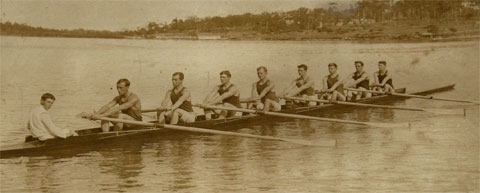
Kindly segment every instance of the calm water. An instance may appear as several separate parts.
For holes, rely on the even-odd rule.
[[[423,107],[466,108],[467,115],[441,116],[427,113],[358,108],[337,110],[323,113],[322,116],[363,121],[394,122],[412,122],[412,128],[379,128],[301,120],[289,120],[240,125],[232,129],[236,132],[300,139],[319,140],[337,139],[339,144],[337,148],[306,147],[285,143],[233,137],[179,133],[166,136],[152,136],[142,139],[96,144],[92,146],[57,152],[51,155],[0,160],[1,192],[169,192],[173,191],[190,192],[330,192],[334,191],[347,192],[439,192],[480,192],[479,111],[478,106],[416,99],[410,99],[387,104],[400,106]],[[437,94],[438,96],[479,101],[479,42],[364,44],[342,42],[187,41],[108,40],[96,39],[25,38],[1,36],[1,62],[0,145],[19,143],[23,140],[29,109],[38,104],[41,93],[50,92],[58,97],[50,112],[58,126],[77,129],[96,125],[96,123],[73,117],[80,112],[96,109],[116,96],[115,83],[119,78],[129,78],[132,83],[130,89],[141,97],[143,108],[156,107],[162,99],[166,90],[171,87],[171,73],[178,71],[186,72],[184,85],[192,90],[194,101],[199,102],[218,82],[218,72],[227,69],[233,73],[232,81],[239,86],[244,97],[249,96],[251,83],[256,80],[256,66],[263,65],[269,69],[269,76],[281,90],[296,76],[296,65],[304,63],[309,65],[309,73],[315,77],[317,89],[321,86],[321,78],[327,74],[327,63],[336,62],[342,75],[353,72],[353,60],[363,60],[367,71],[374,72],[377,60],[387,60],[390,73],[394,73],[394,84],[398,87],[407,87],[410,91],[426,89],[451,83],[457,83],[455,90]]]

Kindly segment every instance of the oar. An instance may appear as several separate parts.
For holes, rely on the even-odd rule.
[[[414,98],[427,99],[443,101],[457,102],[466,103],[480,104],[480,102],[476,101],[464,100],[453,99],[441,98],[430,96],[415,95],[409,94],[395,93],[391,93],[379,91],[367,90],[362,90],[350,88],[347,88],[347,90],[354,91],[362,92],[366,92],[380,94],[386,94],[395,96],[406,97]]]
[[[215,109],[221,110],[234,111],[250,113],[264,114],[266,115],[284,117],[290,118],[305,119],[322,121],[333,122],[352,124],[363,125],[371,126],[376,127],[408,127],[411,125],[408,123],[388,123],[366,122],[362,122],[346,120],[319,117],[309,116],[304,115],[292,114],[273,112],[267,112],[248,109],[239,108],[225,107],[216,106],[204,105],[197,104],[193,106],[202,108]]]
[[[232,132],[207,129],[201,128],[181,126],[177,125],[164,124],[160,124],[138,121],[128,120],[112,118],[104,117],[98,117],[95,119],[115,122],[124,123],[142,126],[153,127],[160,127],[168,129],[186,131],[202,133],[214,134],[225,135],[245,137],[252,138],[271,140],[278,141],[282,141],[297,144],[311,146],[325,146],[329,147],[336,146],[336,140],[332,140],[317,142],[310,141],[299,139],[293,139],[281,138],[269,136],[264,136],[248,134]]]
[[[142,109],[141,111],[142,113],[155,112],[162,112],[168,110],[165,108],[154,108],[150,109]]]
[[[308,101],[325,103],[338,104],[342,105],[361,106],[365,107],[384,108],[391,109],[404,110],[417,111],[421,111],[438,114],[464,114],[464,110],[460,111],[457,109],[445,109],[425,108],[418,108],[400,107],[384,105],[367,104],[363,103],[348,102],[342,101],[333,101],[325,100],[313,99],[294,97],[283,97],[291,100]]]

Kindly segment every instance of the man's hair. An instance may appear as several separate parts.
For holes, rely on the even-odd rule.
[[[386,61],[380,61],[377,63],[387,65]]]
[[[308,69],[307,65],[303,64],[301,64],[296,67],[298,68],[303,68],[304,70],[308,70]]]
[[[357,63],[361,64],[361,66],[364,66],[364,63],[361,61],[355,61],[354,64],[358,64]]]
[[[175,76],[179,76],[180,80],[184,80],[184,74],[181,72],[176,72],[174,73],[173,73],[172,77]]]
[[[117,85],[123,82],[124,82],[126,87],[129,87],[130,85],[130,81],[127,79],[121,79],[117,81]]]
[[[43,101],[49,99],[51,99],[56,100],[53,94],[49,93],[45,93],[41,96],[41,100]]]
[[[220,76],[221,75],[223,74],[229,76],[227,77],[231,77],[231,73],[227,70],[220,72]]]
[[[263,72],[267,72],[267,68],[265,66],[261,66],[257,68],[257,72],[258,71],[262,69],[265,71]]]
[[[329,62],[328,67],[332,66],[336,68],[337,68],[337,64],[335,63],[330,63]]]

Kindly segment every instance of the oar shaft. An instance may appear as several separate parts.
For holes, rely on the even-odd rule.
[[[480,104],[480,102],[476,101],[465,100],[451,99],[445,98],[441,98],[430,96],[414,95],[410,94],[394,93],[390,93],[378,91],[366,90],[362,90],[349,88],[346,90],[362,92],[366,92],[380,94],[387,94],[395,96],[406,97],[414,98],[427,99],[443,101],[458,102],[465,103],[469,103]]]
[[[310,101],[315,102],[328,103],[344,105],[356,106],[371,107],[380,108],[395,109],[402,110],[421,111],[426,111],[423,109],[417,108],[399,107],[383,105],[368,104],[360,103],[349,102],[341,101],[336,101],[322,100],[312,99],[293,97],[285,97],[285,98],[293,100]]]
[[[289,139],[267,136],[263,136],[248,134],[231,132],[225,131],[221,131],[208,129],[193,127],[189,127],[176,125],[164,124],[158,124],[139,121],[128,120],[112,118],[104,117],[97,117],[96,119],[115,122],[125,123],[142,126],[153,127],[157,126],[162,127],[168,129],[184,131],[196,132],[200,133],[215,134],[244,137],[262,139],[278,141],[282,141],[299,144],[305,145],[322,146],[334,146],[336,142],[334,141],[327,141],[322,144],[316,143],[318,144],[309,143],[308,141],[302,140]]]
[[[227,107],[212,106],[206,105],[195,105],[195,106],[212,109],[217,109],[221,110],[234,111],[250,113],[258,113],[273,116],[284,117],[289,118],[306,119],[323,121],[332,122],[347,123],[351,124],[364,125],[372,125],[372,123],[361,122],[345,120],[336,119],[319,117],[308,116],[295,114],[280,113],[274,112],[267,112],[259,111],[248,109],[237,108]]]

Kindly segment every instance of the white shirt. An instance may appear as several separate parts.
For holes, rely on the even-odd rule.
[[[40,105],[33,108],[30,114],[29,121],[27,126],[33,137],[37,138],[43,141],[44,140],[55,138],[55,137],[66,138],[70,132],[69,130],[56,127],[53,123],[48,112],[47,112],[43,106]]]

